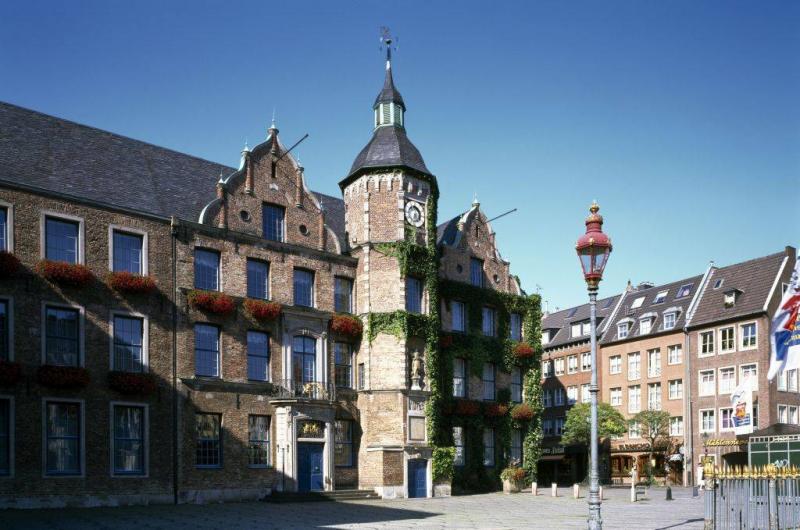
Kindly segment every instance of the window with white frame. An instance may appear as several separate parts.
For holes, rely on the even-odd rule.
[[[126,404],[113,404],[112,409],[113,425],[112,429],[113,435],[113,475],[145,475],[147,471],[146,454],[147,442],[146,437],[147,429],[146,425],[147,415],[145,406]]]
[[[641,424],[638,422],[632,421],[629,423],[628,436],[630,438],[641,438]]]
[[[622,387],[615,387],[610,389],[610,404],[613,406],[620,406],[622,403]]]
[[[621,323],[617,325],[617,338],[621,339],[627,337],[629,332],[630,327],[630,323],[626,322],[625,323]]]
[[[662,406],[662,391],[660,383],[649,383],[648,386],[648,410],[661,410]]]
[[[578,359],[577,355],[570,355],[568,358],[568,374],[572,374],[577,373],[578,369]]]
[[[522,373],[520,367],[514,366],[511,371],[511,383],[510,387],[511,391],[511,398],[512,402],[517,403],[522,403]]]
[[[721,394],[728,394],[732,393],[736,386],[736,371],[735,367],[719,368],[719,388],[718,392]]]
[[[683,416],[674,416],[670,418],[669,434],[672,436],[682,436],[684,432],[683,421]]]
[[[252,381],[269,381],[269,335],[261,331],[247,331],[247,378]],[[336,351],[336,361],[339,362],[339,349],[337,345],[342,343],[337,342],[334,346]],[[336,369],[337,378],[336,383],[338,384],[339,367],[337,364]]]
[[[556,376],[565,374],[565,361],[563,357],[562,357],[560,358],[555,359],[555,372]]]
[[[483,433],[483,465],[487,467],[493,467],[495,464],[495,434],[493,428],[484,428]]]
[[[662,303],[665,301],[668,291],[664,290],[657,293],[653,301],[653,304],[657,304]]]
[[[409,397],[408,404],[408,437],[410,442],[424,442],[426,438],[425,400],[415,397]]]
[[[639,352],[628,353],[628,380],[634,380],[640,378],[641,374],[641,356]]]
[[[720,353],[725,353],[730,352],[735,350],[735,335],[734,330],[735,328],[731,326],[720,329]]]
[[[516,428],[511,430],[510,458],[511,462],[518,464],[522,464],[523,453],[522,452],[522,434],[521,430]]]
[[[483,260],[475,258],[470,258],[470,281],[473,286],[483,287],[484,281]]]
[[[453,397],[466,397],[467,382],[466,371],[466,361],[461,358],[453,358]]]
[[[293,274],[293,295],[294,305],[305,307],[314,307],[315,303],[315,275],[314,271],[299,268],[295,268]],[[417,311],[416,307],[412,308],[407,307],[408,312],[421,312],[421,310]]]
[[[628,413],[637,413],[641,411],[641,385],[628,386]]]
[[[700,410],[700,432],[707,432],[712,433],[716,431],[716,419],[715,410],[711,409],[705,410]]]
[[[582,328],[581,323],[574,323],[572,324],[571,325],[571,337],[574,338],[582,336],[582,332],[581,330]]]
[[[712,369],[708,369],[699,371],[699,379],[700,383],[699,388],[699,396],[713,396],[716,392],[716,388],[715,371]]]
[[[554,432],[553,425],[553,420],[549,419],[544,419],[542,423],[543,425],[543,435],[546,436],[553,436]]]
[[[549,389],[545,389],[543,392],[543,407],[548,408],[552,406],[552,391]]]
[[[141,234],[112,229],[112,270],[115,272],[126,272],[141,275],[146,273],[145,266],[146,257],[144,253],[144,236]]]
[[[577,385],[571,385],[567,387],[567,394],[568,404],[571,405],[577,402],[578,393],[578,389]]]
[[[663,315],[663,326],[664,330],[669,330],[674,328],[676,324],[677,316],[675,312],[668,312]]]
[[[78,402],[53,400],[45,402],[45,426],[44,430],[45,460],[45,475],[51,475],[70,476],[81,475],[83,471],[83,447],[82,404]]]
[[[81,225],[80,221],[66,219],[55,217],[45,216],[44,253],[44,259],[52,261],[59,261],[74,264],[82,263],[81,248],[81,241],[80,237]]]
[[[195,347],[195,375],[209,377],[219,377],[220,357],[220,332],[218,327],[211,325],[198,323],[194,325]]]
[[[487,401],[491,401],[495,400],[495,379],[496,371],[494,363],[483,363],[482,379],[483,393],[482,391],[483,400]]]
[[[143,372],[145,365],[145,343],[144,336],[145,324],[143,318],[127,315],[115,314],[113,318],[113,360],[112,364],[113,370],[129,372]]]
[[[582,328],[581,329],[581,334],[584,336],[590,335],[591,331],[591,323],[590,321],[586,321],[581,324]]]
[[[630,307],[632,309],[636,309],[642,306],[643,303],[645,298],[646,297],[642,296],[637,298],[635,298]]]
[[[264,239],[281,242],[285,240],[285,208],[281,206],[272,204],[265,203],[262,208],[263,230]]]
[[[609,358],[609,374],[617,374],[621,373],[622,369],[622,359],[620,355],[614,355]]]
[[[555,389],[554,390],[554,402],[555,406],[563,406],[564,404],[565,396],[565,392],[563,388],[557,388]]]
[[[248,464],[250,467],[263,468],[267,468],[271,466],[270,427],[270,416],[264,415],[248,415]]]
[[[719,432],[730,431],[734,429],[733,418],[733,408],[719,408],[720,417],[720,421]]]
[[[652,328],[653,318],[648,317],[640,319],[639,324],[639,334],[642,335],[650,333]]]
[[[450,305],[451,307],[451,330],[458,332],[466,332],[466,320],[465,303],[458,301],[452,301]]]
[[[554,420],[554,433],[556,436],[560,436],[563,434],[564,430],[565,418],[563,417],[559,417]]]
[[[247,297],[257,299],[269,299],[269,263],[264,261],[252,259],[248,258],[246,263],[247,281]]]
[[[798,369],[792,369],[790,370],[785,370],[787,382],[787,391],[794,392],[798,391]]]
[[[50,365],[78,367],[81,363],[81,322],[80,309],[57,306],[45,306],[45,363]]]
[[[788,423],[795,425],[800,424],[798,417],[798,407],[791,405],[788,408]]]
[[[657,377],[661,375],[661,353],[659,348],[648,350],[648,377]]]
[[[196,248],[194,252],[194,287],[201,290],[216,291],[220,291],[220,255],[217,251],[199,248]]]
[[[683,384],[682,379],[676,379],[672,380],[669,380],[668,384],[669,386],[668,395],[670,400],[682,399],[683,395]]]
[[[782,391],[787,391],[787,371],[785,370],[778,373],[777,380],[777,390]]]
[[[590,400],[590,385],[588,384],[582,384],[581,387],[581,399],[582,403],[588,403]]]
[[[353,372],[352,368],[353,362],[353,356],[351,344],[340,342],[334,342],[335,366],[335,380],[337,388],[353,388]]]
[[[748,379],[750,380],[750,385],[753,390],[758,390],[758,366],[756,362],[751,364],[741,365],[740,368],[740,383]]]
[[[672,365],[676,364],[680,364],[682,361],[682,347],[680,344],[668,346],[668,364]]]
[[[492,337],[496,336],[496,312],[493,308],[487,307],[482,307],[482,331],[484,336]]]
[[[520,313],[510,313],[510,338],[515,341],[522,341],[522,319]]]
[[[545,379],[552,376],[552,362],[548,360],[544,361],[542,361],[542,375]]]
[[[353,281],[351,278],[341,277],[335,277],[334,296],[334,301],[335,311],[343,313],[352,313],[353,311],[352,301]]]
[[[12,413],[12,401],[8,398],[0,398],[0,477],[5,476],[10,476],[12,471],[12,434],[13,430]]]
[[[453,426],[453,435],[455,451],[454,460],[454,466],[460,467],[465,465],[465,451],[464,428],[461,426]]]
[[[541,343],[542,345],[546,345],[550,342],[551,332],[548,330],[543,330],[541,334]]]
[[[585,352],[581,354],[581,371],[590,371],[591,369],[591,352]]]
[[[741,348],[746,349],[755,348],[757,343],[757,328],[756,323],[748,323],[740,326],[741,342]]]
[[[221,414],[195,413],[196,435],[196,453],[195,466],[201,468],[218,468],[222,466],[222,435]]]
[[[788,405],[782,404],[778,404],[777,409],[778,423],[782,423],[784,424],[788,423]]]
[[[0,209],[0,251],[11,252],[11,235],[13,232],[10,222],[9,208],[3,205]]]
[[[715,350],[714,343],[714,338],[715,334],[713,330],[699,333],[700,343],[700,356],[713,355]]]

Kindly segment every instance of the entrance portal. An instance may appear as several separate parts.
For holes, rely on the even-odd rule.
[[[324,444],[320,443],[314,443],[302,442],[297,444],[298,450],[298,492],[324,491],[323,470],[323,450]]]

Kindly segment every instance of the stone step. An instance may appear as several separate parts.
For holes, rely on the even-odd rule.
[[[356,500],[379,499],[379,495],[372,490],[336,490],[338,491],[301,493],[293,492],[273,492],[273,494],[265,498],[266,501],[282,503],[291,502],[311,502]]]

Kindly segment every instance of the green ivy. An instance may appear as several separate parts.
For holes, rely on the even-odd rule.
[[[436,483],[448,481],[453,478],[455,451],[455,447],[434,447],[432,454],[432,470],[433,482]]]

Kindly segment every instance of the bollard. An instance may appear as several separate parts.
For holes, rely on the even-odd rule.
[[[669,501],[673,501],[672,492],[671,486],[668,485],[666,488],[666,496],[665,500]]]
[[[580,485],[576,483],[573,487],[573,495],[574,499],[578,499],[580,496]]]
[[[556,483],[552,483],[551,486],[551,496],[553,497],[557,497],[557,485]]]
[[[599,498],[602,502],[603,499],[603,485],[599,486]]]
[[[538,487],[536,482],[533,482],[531,488],[532,493],[534,496],[538,496]]]
[[[634,504],[637,500],[636,491],[636,486],[634,482],[631,483],[630,496],[630,502],[634,502]]]

